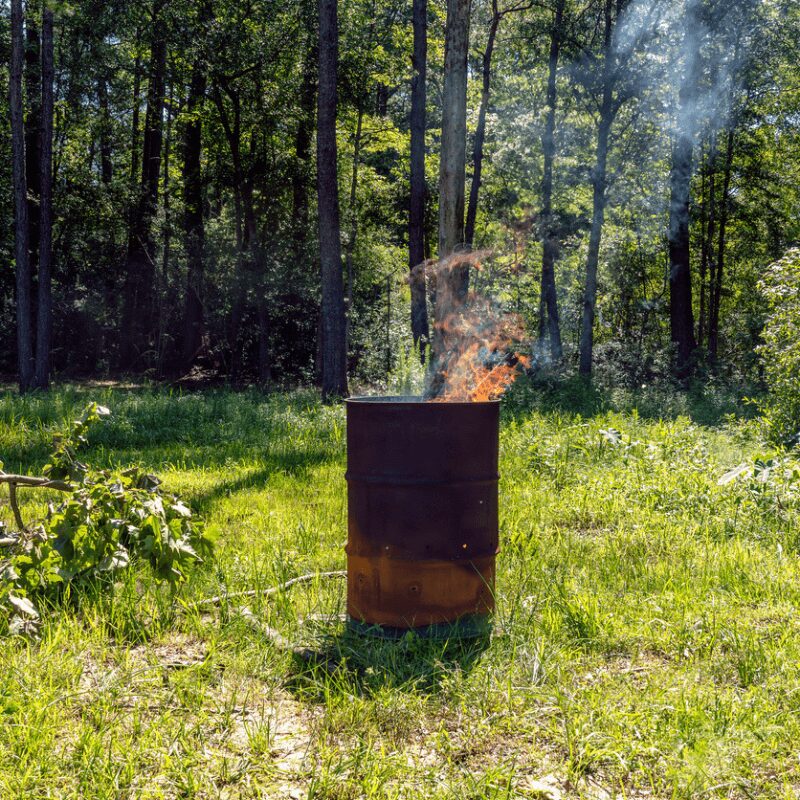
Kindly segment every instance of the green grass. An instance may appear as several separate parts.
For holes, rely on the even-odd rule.
[[[291,638],[338,652],[336,667],[306,666],[272,646],[231,604],[212,615],[185,609],[193,600],[227,591],[267,587],[304,572],[343,568],[346,531],[343,410],[321,407],[311,393],[265,395],[219,391],[183,395],[154,390],[64,388],[39,397],[0,396],[0,456],[7,470],[37,472],[44,463],[51,434],[92,398],[112,408],[113,418],[95,433],[87,456],[95,465],[138,462],[162,475],[169,489],[184,494],[219,533],[218,554],[174,595],[150,583],[145,572],[130,572],[110,590],[90,592],[50,611],[39,643],[17,638],[0,641],[0,798],[547,798],[795,798],[800,788],[800,558],[800,474],[791,460],[720,485],[719,478],[738,464],[772,457],[747,426],[731,420],[704,427],[685,416],[662,420],[651,396],[647,412],[609,410],[609,403],[582,417],[549,400],[530,411],[531,400],[516,392],[505,410],[502,432],[501,530],[495,634],[488,646],[420,641],[363,641],[346,634],[336,619],[298,624],[298,615],[336,616],[344,610],[342,581],[299,586],[290,594],[249,602],[251,612]],[[23,511],[30,517],[43,511],[45,498],[29,491]],[[714,418],[706,403],[699,417]]]

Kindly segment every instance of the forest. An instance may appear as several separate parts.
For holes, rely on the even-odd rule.
[[[0,369],[25,389],[47,386],[50,378],[124,375],[280,386],[317,383],[334,394],[384,382],[415,346],[426,351],[436,310],[434,282],[408,282],[409,271],[424,261],[475,250],[486,253],[486,265],[471,277],[472,287],[524,319],[533,370],[549,367],[633,386],[664,380],[716,380],[763,387],[764,375],[757,354],[770,304],[759,284],[768,268],[800,237],[800,10],[790,0],[594,0],[405,2],[356,0],[330,4],[157,0],[150,2],[12,3],[2,28],[8,112],[3,114],[0,252],[7,267],[0,274]]]
[[[0,712],[0,798],[81,800],[797,800],[800,789],[800,2],[786,0],[0,0]]]

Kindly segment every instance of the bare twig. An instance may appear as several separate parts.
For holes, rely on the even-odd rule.
[[[9,503],[15,519],[16,524],[20,530],[27,530],[20,512],[17,495],[17,487],[22,486],[33,488],[42,488],[68,492],[74,491],[74,487],[65,481],[53,480],[43,477],[38,477],[4,473],[0,469],[0,484],[8,484],[9,492]]]
[[[203,599],[187,605],[186,609],[193,610],[221,604],[229,600],[262,596],[270,596],[287,589],[296,584],[308,582],[318,578],[335,578],[346,577],[346,570],[305,574],[291,579],[277,586],[261,590],[251,590],[219,595]]]
[[[17,499],[16,490],[16,483],[9,483],[9,502],[17,525],[21,530],[25,530],[25,525],[22,519]]]
[[[0,484],[4,483],[35,488],[41,488],[50,489],[67,492],[73,491],[75,487],[67,482],[58,480],[52,480],[47,478],[12,474],[0,472]]]

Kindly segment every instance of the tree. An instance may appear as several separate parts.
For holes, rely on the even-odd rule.
[[[21,0],[11,0],[11,58],[9,80],[9,95],[12,141],[12,167],[15,215],[15,249],[17,344],[19,387],[22,393],[32,388],[34,374],[31,315],[31,274],[28,248],[29,244],[28,228],[27,185],[25,171],[25,141],[22,81],[24,52],[23,35],[23,16]]]
[[[610,130],[618,109],[614,95],[616,72],[613,43],[613,33],[615,21],[615,0],[603,0],[603,20],[602,31],[603,43],[601,57],[601,93],[594,165],[592,173],[593,201],[592,222],[586,264],[586,275],[583,301],[579,356],[579,373],[588,377],[592,370],[595,312],[597,292],[597,275],[600,245],[606,205],[607,169]],[[617,0],[617,16],[625,0]]]
[[[321,316],[321,387],[324,399],[330,399],[347,394],[346,354],[345,345],[346,327],[342,270],[338,192],[336,128],[338,36],[337,0],[319,0],[319,79],[317,115],[318,120],[317,141],[317,184],[322,301]]]
[[[203,294],[205,230],[204,223],[202,162],[203,106],[207,82],[205,55],[201,47],[194,60],[186,106],[186,119],[183,132],[183,192],[184,210],[183,227],[187,264],[187,270],[184,309],[183,362],[186,367],[190,366],[201,347],[204,327],[204,313]],[[200,20],[200,33],[210,10],[204,2]]]
[[[554,265],[557,251],[557,233],[554,222],[552,205],[553,185],[553,172],[556,148],[555,137],[555,125],[557,92],[556,79],[560,52],[563,35],[565,0],[556,0],[550,32],[550,44],[548,61],[547,114],[542,139],[543,165],[542,192],[542,260],[540,288],[539,336],[540,348],[544,347],[545,337],[549,334],[550,356],[558,361],[562,356],[562,347]]]
[[[141,179],[134,205],[129,232],[120,344],[120,366],[127,369],[135,366],[149,344],[155,321],[155,270],[156,248],[154,222],[158,204],[163,128],[163,114],[167,49],[164,9],[165,0],[154,0],[151,11],[150,66],[141,163]]]
[[[469,40],[470,0],[448,0],[445,36],[445,47],[439,187],[439,259],[444,260],[464,247],[465,162],[466,150],[467,61]],[[435,312],[436,320],[433,345],[434,359],[440,358],[445,348],[443,333],[443,322],[465,301],[469,283],[469,263],[466,259],[463,263],[451,262],[447,269],[440,270],[437,277]]]
[[[670,199],[668,237],[670,268],[669,278],[670,294],[670,327],[672,344],[676,348],[675,375],[684,379],[690,374],[692,357],[696,346],[692,299],[689,229],[690,192],[696,122],[696,103],[700,65],[700,24],[696,0],[690,0],[686,15],[686,24],[683,42],[683,75],[679,92],[677,133],[672,148],[670,178]]]
[[[426,190],[425,173],[425,150],[427,83],[427,0],[413,0],[413,43],[410,122],[410,167],[409,238],[409,268],[412,272],[425,261],[424,235]],[[420,356],[424,360],[429,337],[429,326],[424,271],[418,270],[411,278],[411,326],[414,345],[420,349]]]
[[[54,74],[53,11],[45,5],[42,16],[41,51],[42,56],[41,85],[42,96],[41,103],[40,187],[39,234],[37,334],[35,368],[35,386],[40,389],[47,389],[49,384],[51,339],[52,331],[52,169],[54,100],[53,94]]]

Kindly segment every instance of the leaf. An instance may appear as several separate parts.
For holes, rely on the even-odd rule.
[[[126,568],[130,562],[129,552],[123,548],[119,548],[113,553],[101,560],[97,566],[97,571],[117,571]]]
[[[191,517],[191,510],[181,501],[177,501],[169,507],[180,516],[186,518]]]
[[[718,486],[726,485],[732,482],[742,475],[749,475],[751,471],[750,465],[743,463],[727,472],[718,480]]]
[[[14,595],[9,595],[8,600],[9,602],[19,614],[34,619],[39,619],[39,614],[35,607],[30,600],[24,597],[18,597]]]

